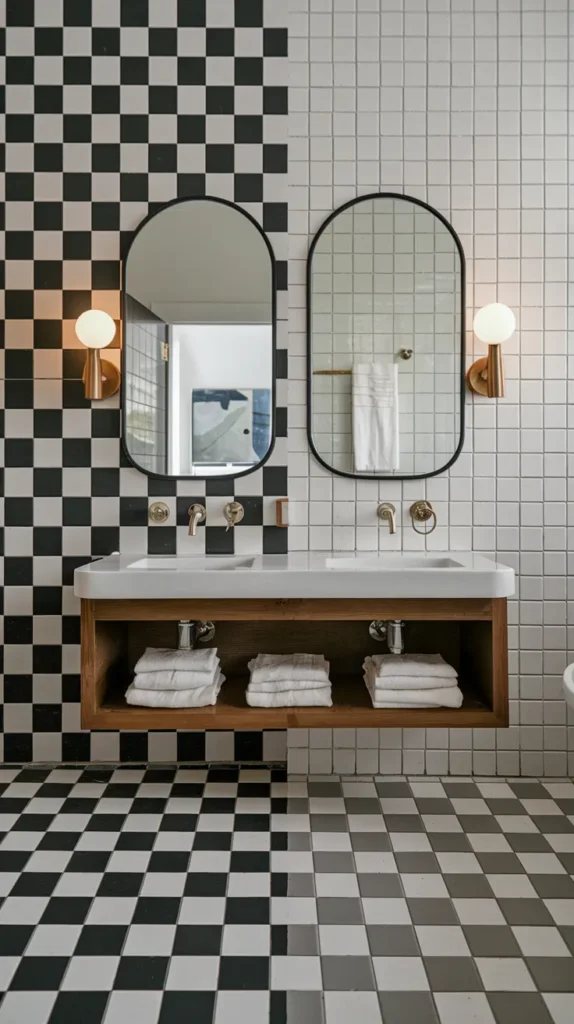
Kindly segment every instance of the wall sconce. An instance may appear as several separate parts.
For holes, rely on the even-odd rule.
[[[117,392],[120,384],[120,372],[114,364],[106,360],[101,360],[100,350],[110,345],[116,335],[116,325],[111,316],[102,310],[92,309],[86,311],[80,315],[75,324],[75,333],[81,343],[87,348],[85,369],[82,377],[84,384],[86,399],[98,400],[109,397]]]
[[[467,372],[467,383],[472,391],[490,398],[504,397],[505,391],[504,370],[501,349],[501,345],[512,336],[516,328],[516,319],[512,310],[504,304],[492,303],[479,310],[473,321],[473,330],[478,339],[488,345],[488,355],[475,361]]]

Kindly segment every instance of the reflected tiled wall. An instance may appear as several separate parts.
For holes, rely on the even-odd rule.
[[[395,363],[398,371],[398,476],[436,472],[451,461],[460,439],[461,335],[461,262],[453,236],[435,214],[406,201],[381,198],[361,202],[340,213],[321,233],[313,253],[311,314],[313,386],[313,438],[318,453],[329,466],[349,474],[355,470],[352,412],[352,367],[358,363]],[[411,358],[401,358],[406,349]]]
[[[568,0],[413,0],[292,0],[290,31],[290,340],[289,480],[292,550],[388,550],[392,543],[406,550],[473,549],[496,557],[518,570],[518,597],[510,603],[511,728],[507,730],[324,730],[289,733],[291,770],[329,772],[561,774],[574,772],[574,716],[568,720],[561,690],[561,671],[574,657],[573,618],[568,572],[572,567],[571,476],[571,356],[573,255],[569,232],[573,206],[568,83],[572,81],[574,14]],[[426,481],[377,483],[334,478],[309,455],[305,431],[305,258],[310,240],[329,212],[352,198],[381,189],[407,193],[431,203],[449,219],[461,238],[468,261],[468,322],[477,308],[497,299],[517,311],[518,333],[505,347],[507,397],[499,402],[467,397],[468,430],[464,451],[449,473]],[[413,532],[407,512],[412,500],[425,497],[433,502],[440,526],[426,541]],[[391,500],[400,511],[401,529],[392,540],[375,519],[378,500]],[[468,334],[469,361],[485,353],[483,347]]]

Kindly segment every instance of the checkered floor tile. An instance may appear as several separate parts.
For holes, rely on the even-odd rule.
[[[571,781],[288,778],[282,769],[111,768],[1,768],[0,773],[0,1024],[123,1024],[129,1015],[145,1024],[346,1024],[355,1016],[364,1024],[515,1024],[571,1024],[574,1019],[574,785]]]

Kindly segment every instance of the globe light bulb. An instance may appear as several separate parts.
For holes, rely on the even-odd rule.
[[[501,303],[492,303],[485,306],[478,311],[473,322],[473,329],[477,338],[484,343],[490,345],[499,345],[508,340],[516,330],[516,319],[512,310],[507,306]]]
[[[75,333],[81,343],[91,349],[101,349],[107,347],[114,339],[116,332],[116,326],[112,317],[104,311],[96,309],[90,309],[81,314],[78,318],[75,325]]]

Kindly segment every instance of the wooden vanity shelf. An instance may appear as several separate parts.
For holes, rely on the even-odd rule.
[[[506,598],[491,599],[389,600],[270,599],[266,600],[82,600],[82,727],[103,730],[200,730],[365,727],[504,727],[508,725],[508,674]],[[123,696],[133,677],[133,666],[146,646],[177,647],[177,622],[182,619],[214,621],[216,628],[215,640],[227,680],[215,707],[166,710],[128,706]],[[386,653],[387,645],[370,639],[367,625],[374,619],[401,619],[407,622],[406,651],[411,652],[439,653],[458,670],[465,701],[460,709],[374,709],[363,681],[361,665],[366,654]],[[244,700],[248,677],[247,662],[258,653],[289,653],[299,651],[324,654],[330,662],[334,705],[330,708],[249,708]]]

